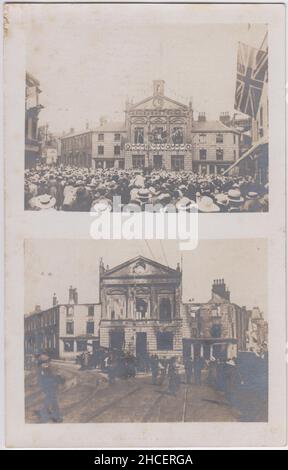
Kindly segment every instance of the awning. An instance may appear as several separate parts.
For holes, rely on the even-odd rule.
[[[223,175],[227,174],[242,161],[251,155],[255,152],[262,146],[268,144],[268,139],[267,137],[260,140],[255,143],[235,162],[226,170],[223,173]]]

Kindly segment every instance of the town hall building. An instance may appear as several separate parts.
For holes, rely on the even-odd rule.
[[[198,119],[194,118],[192,102],[182,103],[170,98],[165,95],[165,80],[153,80],[153,94],[136,103],[127,100],[125,110],[125,120],[121,122],[109,122],[101,118],[99,127],[92,129],[87,128],[82,132],[73,132],[62,137],[61,156],[61,163],[91,168],[148,169],[162,169],[178,171],[183,170],[187,171],[192,170],[201,174],[220,174],[228,168],[239,159],[239,138],[240,134],[231,124],[225,113],[221,113],[218,121],[208,121],[204,112],[198,113]]]
[[[100,347],[110,350],[120,350],[125,351],[139,358],[156,354],[160,357],[179,357],[227,358],[236,357],[239,351],[251,350],[251,342],[258,352],[268,340],[268,326],[261,312],[255,307],[252,313],[232,302],[230,298],[230,292],[223,279],[215,279],[212,285],[211,297],[206,303],[182,302],[182,271],[178,263],[175,269],[167,266],[140,255],[114,267],[105,266],[101,258],[99,265],[99,302],[93,304],[79,303],[77,289],[69,287],[69,299],[67,304],[59,304],[54,293],[53,305],[44,311],[38,306],[35,311],[25,316],[25,354],[36,354],[43,351],[50,353],[52,357],[69,360],[75,360],[76,356],[86,350],[95,351]]]

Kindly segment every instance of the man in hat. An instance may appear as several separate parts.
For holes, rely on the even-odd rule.
[[[212,198],[208,196],[203,196],[197,201],[198,207],[198,209],[200,213],[204,213],[219,212],[220,210],[219,206],[218,205],[214,203]]]
[[[186,382],[187,384],[191,384],[192,382],[193,362],[192,359],[189,355],[189,357],[185,358],[184,362],[185,374],[186,378]]]
[[[262,207],[261,202],[260,202],[258,193],[253,191],[254,192],[250,191],[247,195],[244,203],[242,209],[243,212],[262,212]]]
[[[228,192],[228,212],[241,212],[242,207],[244,200],[239,189],[230,189]]]
[[[64,379],[58,375],[54,372],[51,364],[51,360],[48,354],[44,353],[38,357],[38,368],[37,373],[38,379],[38,383],[44,395],[44,400],[43,405],[40,411],[40,418],[42,423],[47,423],[51,420],[58,423],[64,421],[60,413],[58,402],[58,391],[59,385],[64,383]]]
[[[31,209],[34,210],[55,210],[56,199],[50,195],[46,194],[43,194],[30,199],[29,204]]]
[[[92,201],[91,195],[87,189],[85,187],[83,183],[80,184],[76,186],[78,186],[76,193],[76,199],[73,208],[74,211],[83,212],[89,212],[91,207]]]

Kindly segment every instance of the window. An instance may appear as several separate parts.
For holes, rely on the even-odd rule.
[[[157,127],[155,128],[154,128],[151,134],[151,141],[156,144],[166,143],[167,141],[167,134],[163,127]]]
[[[70,321],[72,322],[67,322],[66,325],[66,334],[74,334],[74,322]]]
[[[157,349],[160,350],[173,350],[173,333],[171,332],[158,332],[157,335]]]
[[[180,127],[174,127],[172,130],[171,139],[172,137],[172,142],[175,144],[183,144],[184,140],[184,133],[182,128]]]
[[[144,299],[140,298],[136,298],[136,319],[140,320],[145,319],[148,309],[148,304]]]
[[[177,156],[171,156],[171,166],[172,170],[176,170],[176,171],[180,170],[184,170],[184,156],[180,156],[176,155]]]
[[[88,321],[86,325],[86,333],[89,334],[94,334],[94,322],[90,321]]]
[[[211,329],[211,335],[213,338],[217,338],[221,337],[221,325],[219,324],[214,324]]]
[[[236,142],[236,136],[237,135],[233,134],[233,143],[235,146]]]
[[[98,155],[104,155],[104,146],[103,145],[99,145],[98,148]]]
[[[199,143],[206,143],[206,134],[201,133],[200,135],[199,133]]]
[[[137,144],[143,144],[144,142],[144,128],[140,127],[136,127],[134,130],[134,143]]]
[[[143,168],[145,165],[145,156],[143,155],[133,155],[132,158],[133,168]]]
[[[64,351],[67,352],[73,352],[74,348],[74,341],[72,340],[64,340]]]
[[[162,300],[161,298],[159,309],[159,320],[163,322],[170,322],[172,318],[171,305],[171,303],[169,299],[167,299],[163,298]]]
[[[120,141],[121,135],[120,137],[120,133],[116,133],[115,135],[114,133],[114,141]]]
[[[87,350],[87,341],[83,340],[78,340],[76,344],[77,346],[77,352],[82,352]]]
[[[89,305],[88,308],[88,315],[90,316],[94,316],[94,305]]]
[[[110,159],[112,160],[106,160],[106,168],[113,168],[114,166],[114,160]]]
[[[200,160],[206,160],[207,154],[207,150],[205,149],[200,149],[199,152],[199,156]]]
[[[216,136],[216,143],[223,143],[223,134],[219,133],[217,133]]]
[[[67,316],[73,316],[74,311],[73,307],[67,307]]]
[[[98,134],[98,141],[104,141],[104,135],[105,134],[102,133]]]
[[[236,159],[236,150],[234,150],[233,152],[234,162]]]
[[[216,160],[223,160],[223,156],[224,152],[223,149],[219,148],[217,149],[216,150]]]
[[[116,145],[115,147],[114,145],[114,155],[120,155],[120,145]]]

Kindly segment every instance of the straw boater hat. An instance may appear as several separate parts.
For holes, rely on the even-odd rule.
[[[208,196],[203,196],[198,203],[198,210],[201,212],[218,212],[220,211],[220,207],[213,202],[213,199]]]
[[[50,356],[48,354],[44,353],[43,353],[38,356],[38,364],[40,365],[44,363],[46,363],[50,361]]]
[[[149,190],[144,188],[140,188],[142,189],[139,189],[136,195],[136,198],[140,200],[142,202],[146,202],[150,199],[151,195],[151,194]]]
[[[94,200],[91,210],[95,212],[103,212],[107,211],[111,212],[112,208],[112,204],[111,200],[103,197],[95,201]]]
[[[235,189],[232,189],[228,191],[228,201],[235,204],[241,204],[244,200],[245,199],[241,196],[241,192],[239,190]]]
[[[260,195],[256,192],[248,192],[247,196],[245,197],[250,200],[254,200],[258,198],[259,196]]]
[[[228,202],[228,198],[226,194],[222,193],[217,193],[219,194],[215,194],[216,203],[222,206],[226,206]]]
[[[195,202],[186,197],[183,197],[177,201],[175,206],[178,211],[188,211],[192,208],[195,203]]]
[[[50,209],[54,208],[56,201],[56,199],[50,195],[46,194],[38,196],[37,196],[31,199],[30,203],[33,208],[38,209]]]

